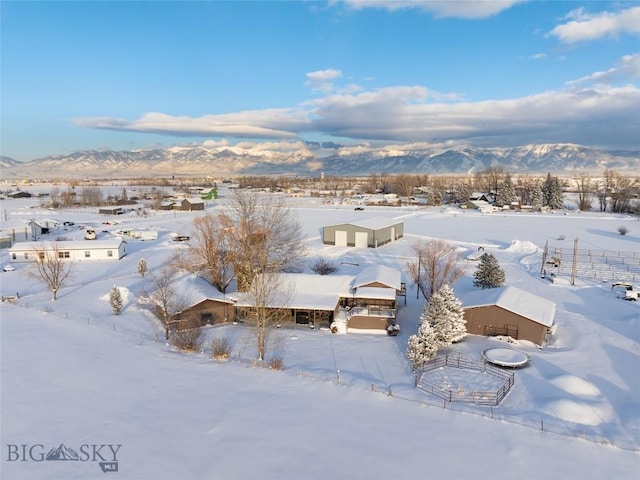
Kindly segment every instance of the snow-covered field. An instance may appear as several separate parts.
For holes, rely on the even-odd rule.
[[[286,368],[281,372],[251,366],[254,353],[246,327],[231,325],[205,328],[208,339],[223,335],[233,339],[233,358],[225,363],[209,359],[209,353],[182,354],[166,344],[159,324],[137,300],[147,286],[135,269],[140,258],[145,258],[151,270],[158,269],[174,250],[185,247],[169,238],[171,233],[188,233],[195,212],[169,212],[120,216],[121,225],[104,225],[94,209],[53,212],[37,208],[37,200],[6,200],[0,205],[9,222],[33,218],[75,221],[76,225],[50,235],[82,239],[78,224],[95,225],[100,233],[126,227],[158,229],[156,241],[128,241],[129,254],[118,262],[79,262],[72,281],[53,303],[42,286],[25,277],[25,264],[15,264],[16,271],[0,273],[2,296],[19,296],[18,300],[1,304],[1,478],[98,478],[114,459],[119,470],[109,477],[125,479],[235,479],[416,478],[633,479],[640,473],[640,303],[616,299],[610,284],[580,279],[574,287],[562,276],[553,284],[539,277],[541,250],[545,242],[569,248],[577,236],[584,248],[632,251],[640,249],[640,224],[636,218],[575,212],[483,214],[451,208],[403,208],[367,207],[364,211],[307,198],[291,202],[303,226],[311,264],[320,255],[337,262],[341,274],[351,274],[372,263],[402,268],[411,255],[411,244],[418,238],[444,238],[460,248],[463,257],[482,247],[497,257],[506,273],[507,283],[540,295],[557,303],[556,332],[544,350],[524,341],[514,345],[498,339],[470,336],[450,349],[478,362],[482,351],[492,347],[513,347],[531,356],[530,365],[515,371],[515,386],[498,408],[448,403],[415,389],[411,366],[404,354],[408,336],[416,331],[422,301],[408,282],[407,304],[399,310],[400,336],[371,335],[333,335],[326,331],[297,328],[277,330],[278,349]],[[403,219],[405,238],[381,248],[364,250],[321,245],[321,226],[375,215]],[[438,371],[442,383],[491,385],[477,373]],[[37,461],[62,444],[78,453],[78,461]],[[125,294],[125,309],[115,317],[106,298],[115,283]],[[455,288],[460,293],[472,288],[473,261]],[[9,264],[7,251],[0,252],[0,265]],[[624,237],[616,233],[622,224],[630,230]],[[226,200],[222,199],[208,207],[212,211]]]

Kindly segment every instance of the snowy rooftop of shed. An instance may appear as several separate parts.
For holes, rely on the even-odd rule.
[[[346,224],[368,229],[375,230],[396,225],[403,223],[401,220],[397,220],[381,217],[371,217],[366,219],[358,219],[348,222],[332,225],[329,226],[343,225]]]
[[[555,303],[539,296],[512,286],[507,286],[496,288],[476,290],[463,294],[460,298],[465,308],[472,307],[495,305],[532,320],[548,327],[553,325],[556,307]]]

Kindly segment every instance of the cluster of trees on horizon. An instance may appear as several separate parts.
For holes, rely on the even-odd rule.
[[[580,211],[590,211],[596,199],[600,212],[627,213],[640,213],[640,203],[633,204],[633,199],[640,198],[640,177],[626,175],[607,168],[599,178],[587,173],[577,173],[570,177],[562,177],[549,173],[545,175],[516,174],[498,165],[467,175],[387,174],[371,174],[365,177],[326,177],[316,178],[285,176],[245,176],[221,182],[226,183],[233,182],[240,189],[259,189],[270,192],[287,192],[297,189],[306,190],[313,196],[347,197],[351,195],[374,194],[379,193],[394,194],[403,199],[423,197],[428,205],[463,203],[470,199],[473,192],[493,194],[495,205],[502,206],[514,203],[531,206],[535,211],[545,206],[554,209],[562,208],[562,199],[564,192],[577,194],[577,206]],[[188,192],[190,187],[215,188],[221,184],[209,178],[152,178],[131,179],[117,182],[110,180],[105,185],[119,185],[121,193],[105,195],[103,189],[105,182],[71,180],[66,185],[66,189],[54,183],[48,198],[40,200],[43,205],[55,208],[67,208],[75,206],[99,206],[146,200],[146,208],[158,209],[165,196],[172,192]],[[139,191],[135,197],[128,194],[125,184],[129,186],[147,186],[149,190]]]

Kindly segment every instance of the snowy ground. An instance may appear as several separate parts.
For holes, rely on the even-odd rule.
[[[415,332],[422,305],[411,285],[398,319],[403,329],[398,337],[371,335],[333,335],[325,331],[298,328],[277,330],[277,352],[284,359],[285,371],[273,371],[250,366],[254,353],[246,327],[232,325],[206,328],[207,338],[223,335],[233,339],[233,358],[225,362],[210,360],[208,351],[193,355],[182,354],[165,344],[159,324],[138,299],[147,286],[135,270],[139,258],[145,258],[152,270],[161,266],[173,249],[185,247],[170,240],[171,232],[187,233],[196,212],[168,212],[141,217],[134,214],[118,217],[123,225],[105,226],[92,209],[55,212],[38,209],[36,200],[2,201],[9,220],[24,218],[52,218],[99,226],[100,233],[125,226],[158,228],[158,241],[129,241],[129,254],[117,263],[78,263],[72,282],[53,303],[40,285],[26,278],[24,265],[16,264],[16,271],[0,273],[1,295],[21,295],[14,304],[1,304],[1,478],[92,478],[104,475],[96,461],[34,461],[62,443],[80,453],[83,445],[122,445],[117,453],[118,471],[113,478],[148,479],[428,478],[494,478],[632,479],[640,472],[640,377],[637,373],[640,353],[640,305],[615,298],[609,284],[583,280],[571,287],[566,277],[553,284],[540,278],[540,250],[546,241],[571,245],[576,236],[589,248],[628,251],[640,248],[640,222],[630,217],[595,214],[482,214],[447,208],[367,208],[356,213],[350,206],[323,205],[321,200],[301,199],[295,207],[304,229],[310,261],[322,255],[341,265],[338,273],[353,273],[369,264],[379,263],[402,268],[411,255],[411,243],[418,238],[443,238],[458,245],[464,257],[481,246],[497,256],[506,273],[507,283],[557,302],[556,333],[544,350],[524,341],[516,345],[472,335],[451,349],[477,361],[483,349],[510,346],[531,355],[531,365],[515,371],[516,385],[499,407],[447,404],[414,388],[414,378],[404,353],[408,336]],[[320,237],[321,226],[375,214],[404,220],[406,238],[373,251],[323,246]],[[115,317],[105,297],[115,283],[126,293],[125,310]],[[487,381],[474,373],[455,372],[455,378],[443,371],[441,381],[482,385]],[[472,288],[473,262],[455,288],[458,293]],[[82,239],[82,230],[70,228],[53,234]],[[621,224],[630,230],[624,238],[615,232]],[[107,446],[100,451],[107,461],[112,456]],[[0,265],[8,264],[7,252],[1,252]]]

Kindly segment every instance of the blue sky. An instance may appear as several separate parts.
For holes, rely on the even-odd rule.
[[[331,140],[344,145],[514,146],[529,143],[568,142],[613,149],[640,149],[640,2],[530,2],[522,1],[463,2],[361,0],[357,1],[219,2],[1,2],[1,154],[21,161],[86,149],[133,149],[175,145],[267,144],[287,146],[306,141]]]

